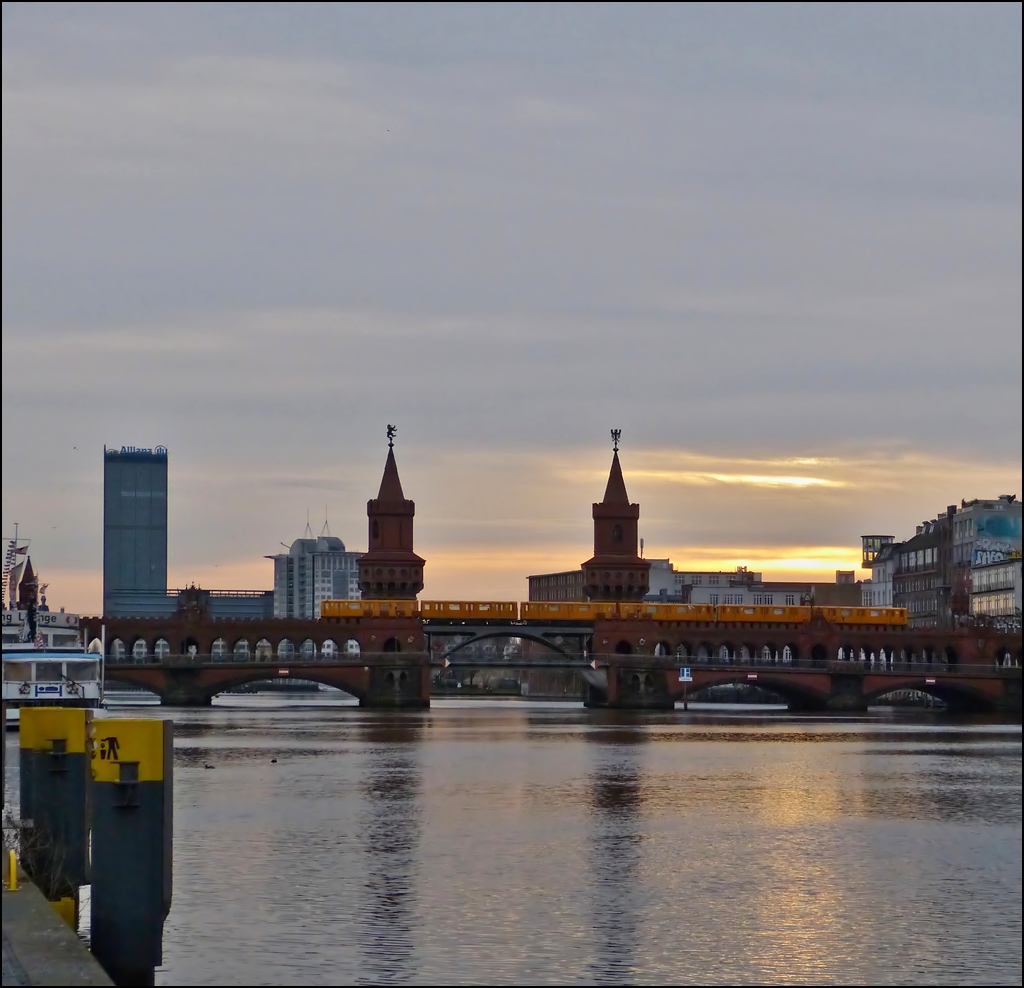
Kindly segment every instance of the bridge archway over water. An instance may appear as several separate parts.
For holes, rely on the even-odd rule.
[[[208,706],[214,697],[233,691],[250,683],[277,680],[303,680],[336,688],[363,703],[369,693],[369,676],[362,670],[343,669],[305,665],[289,670],[290,675],[286,677],[273,674],[278,670],[273,666],[250,665],[240,668],[225,664],[217,668],[206,670],[209,674],[195,682],[187,695],[182,695],[180,684],[173,675],[173,668],[120,666],[110,677],[110,681],[151,692],[163,702],[170,701],[186,706]],[[413,670],[399,670],[405,678],[400,681],[393,675],[391,681],[385,682],[388,688],[404,688]]]
[[[951,710],[980,713],[990,711],[996,708],[1002,695],[1001,683],[997,680],[987,681],[991,684],[992,690],[988,693],[976,683],[962,682],[955,677],[932,678],[924,674],[915,674],[904,677],[887,677],[887,682],[877,683],[878,677],[867,677],[864,684],[864,700],[869,705],[873,705],[887,694],[905,690],[910,690],[929,695],[943,702]]]
[[[771,672],[761,669],[755,681],[750,680],[747,674],[738,670],[725,670],[710,672],[694,670],[695,680],[689,691],[690,697],[704,690],[727,685],[751,685],[777,696],[794,710],[812,710],[825,708],[829,698],[828,690],[790,676],[772,676]],[[677,701],[681,695],[681,689],[676,696]]]
[[[589,634],[573,634],[571,629],[547,636],[533,633],[527,629],[519,627],[494,627],[493,629],[475,630],[470,634],[459,636],[457,631],[428,632],[428,637],[431,641],[431,651],[448,657],[452,657],[481,642],[505,639],[507,641],[516,640],[529,642],[542,646],[554,656],[577,661],[585,654]],[[460,637],[460,640],[444,648],[436,648],[437,643],[432,639]],[[523,660],[513,659],[504,664],[513,665]],[[578,644],[578,650],[571,650],[572,643]]]

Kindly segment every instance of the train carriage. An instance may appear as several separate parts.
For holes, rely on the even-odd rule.
[[[721,623],[798,624],[809,622],[811,616],[811,608],[798,606],[743,605],[722,605],[717,607],[717,621]]]
[[[423,601],[420,606],[420,613],[425,618],[464,620],[519,620],[519,603],[514,601]]]
[[[416,599],[392,600],[326,600],[321,602],[321,619],[378,617],[416,617],[420,615],[420,604]]]
[[[571,621],[591,621],[597,618],[614,618],[616,614],[616,606],[614,602],[586,602],[568,601],[556,602],[528,601],[520,603],[520,612],[522,620]]]
[[[814,609],[832,624],[843,625],[900,626],[907,625],[906,608],[833,607],[822,607]]]

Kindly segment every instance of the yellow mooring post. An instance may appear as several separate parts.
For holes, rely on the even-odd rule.
[[[173,723],[161,719],[95,719],[93,753],[91,947],[94,955],[117,985],[153,985],[155,967],[162,963],[162,928],[170,907],[172,887]]]
[[[13,892],[19,890],[17,871],[17,859],[15,850],[11,849],[9,852],[9,871],[8,890]]]
[[[26,874],[49,901],[59,903],[66,898],[72,901],[76,919],[79,888],[90,882],[88,813],[91,786],[89,729],[93,711],[82,708],[54,707],[26,707],[21,709],[19,737],[20,779],[20,860]],[[66,916],[69,908],[65,903],[56,907]]]

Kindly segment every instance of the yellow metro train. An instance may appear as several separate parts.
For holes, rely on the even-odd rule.
[[[818,614],[833,625],[906,626],[906,608],[836,607],[686,604],[633,602],[555,602],[371,600],[328,600],[321,603],[321,617],[325,619],[376,617],[414,617],[463,621],[543,621],[642,620],[663,623],[740,624],[779,624],[792,625],[808,623]]]

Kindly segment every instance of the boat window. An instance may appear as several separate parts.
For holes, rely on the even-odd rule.
[[[5,660],[3,664],[3,677],[5,681],[12,682],[24,682],[31,681],[32,675],[32,664],[27,662],[14,662]]]
[[[35,682],[60,682],[63,678],[63,668],[61,662],[50,662],[40,661],[35,663]]]
[[[99,666],[97,662],[93,661],[69,661],[66,664],[68,678],[81,681],[94,680],[99,679]]]

